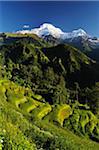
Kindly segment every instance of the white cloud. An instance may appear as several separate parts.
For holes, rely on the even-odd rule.
[[[29,28],[29,25],[24,25],[23,28]]]

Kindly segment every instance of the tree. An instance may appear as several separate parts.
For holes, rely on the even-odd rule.
[[[54,103],[60,103],[58,104],[63,103],[67,103],[69,98],[69,94],[66,87],[66,83],[64,77],[62,76],[60,76],[59,83],[57,84],[53,94],[53,99]]]
[[[90,90],[91,91],[87,86],[84,90],[85,97],[85,101],[86,105],[88,102],[88,98],[90,94]]]
[[[88,98],[90,100],[88,101],[90,106],[94,113],[99,115],[99,82],[97,82],[94,87],[92,87],[91,91]]]
[[[5,40],[6,38],[6,34],[5,33],[1,33],[0,36],[1,37]]]
[[[75,84],[75,96],[77,101],[79,101],[79,94],[80,88],[78,82],[73,83]]]

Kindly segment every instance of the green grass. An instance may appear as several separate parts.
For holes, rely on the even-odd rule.
[[[92,137],[92,135],[97,142],[99,140],[98,136],[99,138],[99,131],[98,133],[99,125],[99,119],[97,119],[95,115],[90,111],[88,110],[84,110],[74,109],[72,114],[69,119],[66,119],[64,123],[64,127],[65,127],[71,130],[78,135],[83,136]]]
[[[58,122],[62,127],[63,125],[63,123],[65,119],[70,118],[68,117],[72,114],[72,110],[70,106],[66,104],[60,104],[62,105],[57,105],[53,107],[53,111],[50,116],[51,119],[52,117],[52,120]]]
[[[7,147],[3,150],[11,150],[9,149],[18,150],[16,149],[23,150],[35,150],[35,147],[39,148],[38,149],[46,147],[49,150],[59,149],[62,150],[97,150],[99,149],[99,144],[95,142],[91,141],[87,135],[91,135],[95,136],[93,137],[98,139],[99,131],[99,121],[95,116],[93,113],[88,110],[79,110],[78,108],[72,107],[72,108],[68,105],[67,104],[55,105],[51,105],[45,102],[41,102],[42,96],[38,95],[36,95],[28,88],[23,87],[19,86],[14,83],[13,82],[1,79],[0,82],[0,134],[1,138],[3,137],[4,141],[0,146]],[[80,136],[78,136],[73,133],[73,131],[79,131],[79,133],[84,133]],[[47,147],[48,145],[48,140],[49,142],[49,147]],[[35,99],[31,98],[34,97]]]
[[[62,125],[60,126],[63,126],[63,121],[69,117],[72,113],[72,110],[70,106],[65,104],[64,104],[60,106],[58,106],[57,118],[58,122]]]
[[[41,119],[47,115],[49,114],[47,113],[50,113],[52,109],[52,107],[48,104],[43,105],[39,110],[39,114],[38,112],[37,117],[39,119]]]
[[[34,109],[40,105],[41,105],[41,103],[32,99],[29,99],[29,100],[22,104],[20,104],[20,109],[25,112],[29,113]]]
[[[77,136],[70,131],[66,129],[65,131],[63,128],[58,127],[55,125],[49,122],[43,122],[43,121],[40,123],[38,123],[39,127],[43,129],[43,130],[47,130],[53,134],[55,138],[57,144],[57,148],[61,149],[59,150],[64,150],[62,149],[67,150],[91,150],[95,149],[93,150],[98,150],[99,148],[99,144],[95,142],[90,141],[90,140],[85,137],[81,137]]]

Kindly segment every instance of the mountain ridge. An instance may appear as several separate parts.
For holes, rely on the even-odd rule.
[[[78,30],[74,30],[71,32],[63,32],[61,29],[54,26],[51,24],[45,23],[40,26],[40,27],[29,30],[22,30],[15,32],[18,34],[22,34],[24,35],[29,33],[30,34],[34,34],[38,35],[38,36],[54,46],[60,44],[69,44],[79,49],[85,53],[86,54],[93,59],[97,60],[98,62],[99,60],[99,38],[91,36],[85,31],[83,29],[79,28]]]

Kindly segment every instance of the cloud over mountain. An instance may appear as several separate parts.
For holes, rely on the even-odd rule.
[[[27,25],[23,25],[23,28],[29,28],[30,26],[26,24]]]

